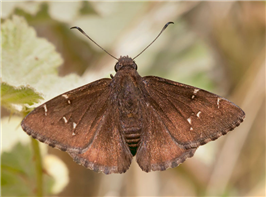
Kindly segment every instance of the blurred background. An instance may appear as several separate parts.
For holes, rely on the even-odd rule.
[[[246,114],[246,119],[239,127],[225,136],[198,149],[194,156],[178,167],[161,172],[143,173],[134,159],[127,173],[107,175],[96,173],[76,164],[68,154],[39,143],[43,167],[43,191],[45,196],[214,196],[265,196],[265,6],[265,2],[161,2],[90,2],[86,1],[76,2],[12,2],[4,1],[2,7],[2,81],[17,88],[22,86],[33,87],[43,98],[38,105],[60,93],[115,73],[114,68],[116,61],[96,46],[78,31],[68,29],[73,26],[79,26],[96,42],[116,57],[127,55],[134,57],[152,41],[167,22],[172,21],[176,24],[169,26],[154,44],[135,60],[138,66],[138,71],[141,76],[153,75],[188,84],[213,92],[230,100],[242,108]],[[20,123],[23,117],[23,107],[12,111],[9,106],[2,103],[1,112],[2,141],[1,158],[1,182],[2,196],[37,196],[38,184],[35,168],[36,156],[32,150],[33,140],[20,129]],[[34,75],[39,77],[34,82],[31,77],[23,75],[25,65],[33,52],[35,60],[41,62]],[[37,50],[43,43],[53,47],[49,61],[41,55],[45,50]],[[14,39],[18,43],[16,48],[5,45],[5,41]],[[23,23],[30,33],[17,30]],[[12,25],[14,34],[6,31]],[[15,39],[15,35],[20,35],[22,39]],[[45,71],[53,66],[53,72]],[[23,61],[19,58],[24,57]]]

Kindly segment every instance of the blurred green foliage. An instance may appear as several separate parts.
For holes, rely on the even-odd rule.
[[[29,105],[29,106],[39,102],[43,98],[37,93],[32,89],[27,87],[22,87],[18,89],[3,82],[2,84],[1,82],[1,104],[2,106],[7,108],[12,111],[18,110],[14,107],[13,108],[13,104],[21,105],[25,105],[25,104]]]
[[[2,152],[1,157],[1,191],[3,196],[36,196],[36,176],[34,164],[34,156],[30,145],[23,145],[19,143],[10,151],[8,152]],[[44,194],[51,194],[51,188],[54,183],[53,178],[49,175],[43,172],[44,176]]]

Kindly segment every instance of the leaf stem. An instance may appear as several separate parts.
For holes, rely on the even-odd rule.
[[[38,197],[42,197],[43,195],[43,174],[42,163],[40,151],[39,145],[38,141],[32,138],[31,141],[33,149],[34,160],[35,162],[36,180],[36,196]]]

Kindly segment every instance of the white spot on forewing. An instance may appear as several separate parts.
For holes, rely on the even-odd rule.
[[[77,125],[74,121],[73,124],[73,129],[75,129]]]
[[[73,131],[72,136],[76,135]]]
[[[67,96],[69,95],[64,94],[61,96],[64,97],[66,99],[70,98]]]
[[[191,118],[188,118],[187,120],[190,125],[191,123]]]
[[[66,117],[63,117],[64,122],[67,123],[67,121]]]
[[[45,116],[47,116],[47,110],[48,112],[47,107],[45,103],[44,105],[43,108],[44,106]]]
[[[69,103],[67,104],[71,104],[71,101],[70,100],[66,101]]]
[[[201,111],[200,110],[197,114],[197,117],[200,118]]]
[[[195,96],[199,90],[200,89],[194,89],[193,93],[194,93],[191,97],[193,100],[195,97]]]
[[[200,89],[194,89],[193,93],[196,94],[199,90]]]
[[[218,108],[221,107],[219,106],[220,102],[220,100],[222,99],[218,98],[217,100],[217,104]]]
[[[192,129],[194,128],[190,127],[190,131],[194,130]]]

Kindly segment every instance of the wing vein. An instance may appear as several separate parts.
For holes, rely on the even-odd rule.
[[[83,150],[82,152],[86,152],[87,150],[91,145],[95,138],[99,133],[99,131],[101,128],[103,124],[99,124],[102,123],[104,120],[105,122],[105,115],[106,111],[101,117],[102,118],[99,123],[98,126],[97,131],[96,129],[95,133],[88,144]]]
[[[154,89],[154,90],[166,96],[166,97],[169,101],[168,97],[170,97],[177,100],[177,101],[181,103],[185,106],[186,106],[191,109],[190,106],[183,102],[179,100],[175,97],[171,96],[173,95],[168,95],[165,93],[164,93],[161,91],[157,89],[152,88]],[[195,113],[194,110],[193,112]]]
[[[165,125],[164,121],[162,121],[161,117],[152,106],[152,110],[154,113],[154,115],[158,118],[158,122],[159,120],[163,125],[165,127],[166,131],[170,136],[171,138],[174,142],[176,144],[181,148],[183,148],[183,146],[179,144],[171,134],[169,131],[168,127]]]
[[[81,116],[80,120],[78,121],[77,126],[79,125],[79,124],[85,116],[86,113],[88,113],[88,109],[92,106],[92,104],[88,106],[85,111]],[[92,125],[93,125],[94,122],[97,116],[96,116],[92,122],[91,126]],[[100,98],[101,96],[104,92],[103,90],[102,92],[99,96]],[[108,98],[108,97],[107,96],[107,98]],[[107,100],[107,99],[106,98],[106,100]],[[77,127],[76,126],[76,128],[77,128]],[[75,129],[74,128],[74,130],[75,130]]]
[[[151,103],[150,107],[151,105],[152,110],[154,113],[154,115],[156,115],[158,119],[165,127],[167,132],[170,136],[173,141],[180,147],[183,146],[179,144],[171,134],[168,129],[168,128],[165,124],[160,115],[154,108]],[[163,111],[159,104],[155,101],[153,99],[153,103],[154,101],[159,107],[161,111]],[[171,122],[173,126],[177,129],[175,126],[166,114],[167,119]],[[147,94],[148,93],[150,97],[151,98],[150,94],[148,92],[147,90]]]
[[[184,117],[184,116],[178,108],[176,108],[176,107],[173,103],[168,97],[169,96],[164,93],[158,90],[155,90],[154,88],[154,90],[163,95],[165,95],[165,98],[168,100],[172,107],[174,107],[177,112],[182,116],[182,119],[183,117],[186,123],[186,117]],[[191,133],[192,132],[188,132],[190,135],[191,139],[193,139],[193,137]],[[172,121],[170,119],[170,121],[175,128],[177,129]],[[178,100],[178,102],[179,102],[189,107],[189,106]],[[173,96],[172,98],[174,98]]]
[[[180,115],[181,116],[186,120],[186,119],[182,113],[178,110],[168,98],[166,95],[167,100],[171,103],[171,104],[177,111]],[[178,129],[175,125],[171,120],[167,114],[164,115],[166,116],[168,121],[171,122],[172,126],[176,129]],[[161,111],[163,111],[159,104],[154,100],[152,101],[154,102],[159,106]],[[152,89],[156,92],[158,91],[153,88],[150,89]],[[160,91],[157,92],[160,93],[164,95],[166,94],[164,94]]]

